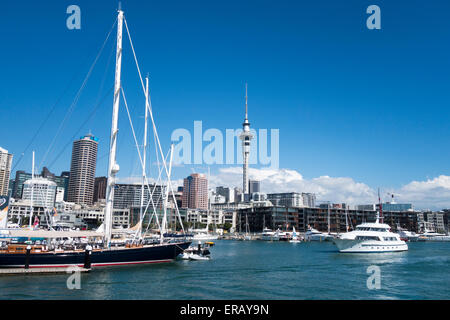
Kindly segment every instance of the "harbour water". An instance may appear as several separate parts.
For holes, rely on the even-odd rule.
[[[268,299],[272,300],[285,299],[450,299],[450,242],[434,243],[417,242],[409,243],[409,251],[397,253],[353,254],[341,254],[332,243],[305,242],[296,244],[283,242],[241,241],[218,240],[211,251],[212,260],[208,261],[179,261],[169,264],[132,266],[95,269],[87,274],[81,274],[80,289],[68,290],[67,285],[68,274],[48,275],[0,276],[0,299],[198,299],[202,300],[219,299]],[[367,280],[373,273],[367,273],[368,266],[378,266],[380,271],[380,289],[368,289]]]

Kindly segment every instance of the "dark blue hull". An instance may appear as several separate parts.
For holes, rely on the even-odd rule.
[[[146,246],[138,248],[125,248],[96,251],[92,251],[89,260],[92,267],[119,265],[135,264],[154,263],[171,262],[190,245],[190,242],[183,242],[179,243],[175,243],[158,245]],[[85,252],[69,252],[55,253],[38,253],[30,254],[29,259],[29,268],[45,268],[64,267],[75,266],[84,267],[86,255]],[[0,254],[0,268],[21,268],[25,267],[27,257],[26,254]]]

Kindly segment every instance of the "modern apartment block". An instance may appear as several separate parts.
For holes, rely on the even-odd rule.
[[[303,201],[303,197],[301,193],[293,192],[289,192],[291,193],[275,193],[267,194],[267,200],[268,200],[275,206],[296,207],[304,207]]]
[[[184,179],[183,189],[182,206],[183,208],[200,209],[208,210],[208,181],[205,175],[196,173],[194,173]]]
[[[9,186],[12,161],[13,155],[8,153],[8,151],[0,147],[0,196],[7,196],[8,194]]]
[[[267,206],[265,207],[253,207],[238,209],[238,229],[245,230],[246,221],[248,221],[250,232],[261,232],[264,227],[276,230],[276,229],[292,231],[292,227],[295,227],[298,232],[306,232],[308,225],[320,231],[326,232],[329,228],[331,232],[346,232],[347,224],[352,231],[359,224],[366,222],[375,222],[377,211],[356,210],[352,210],[337,208],[320,208],[309,208],[305,207],[301,208],[277,206]],[[398,226],[416,232],[420,231],[420,217],[423,213],[411,211],[387,211],[383,213],[383,222],[390,225],[394,232]],[[431,221],[437,220],[437,227],[443,225],[441,216],[437,215],[438,219],[433,216],[426,217]]]
[[[67,198],[69,202],[73,202],[77,204],[92,205],[94,197],[94,188],[96,164],[97,157],[98,141],[93,135],[89,134],[73,142],[72,154],[68,193]]]
[[[313,193],[302,193],[303,201],[303,205],[306,207],[312,208],[316,207],[316,195]]]

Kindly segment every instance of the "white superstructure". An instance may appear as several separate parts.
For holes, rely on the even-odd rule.
[[[261,240],[268,241],[278,241],[280,240],[279,231],[272,231],[271,229],[265,228],[264,228],[262,233],[261,236]]]

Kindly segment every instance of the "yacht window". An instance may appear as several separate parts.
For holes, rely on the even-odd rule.
[[[358,236],[357,235],[356,240],[372,240],[379,241],[379,238],[375,236]]]

